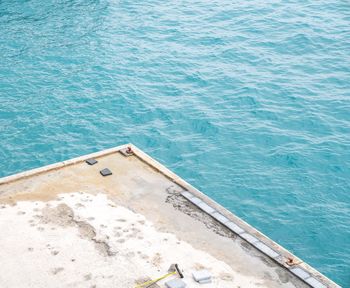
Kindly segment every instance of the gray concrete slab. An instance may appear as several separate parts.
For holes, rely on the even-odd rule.
[[[221,223],[224,224],[229,222],[230,220],[226,217],[224,216],[220,213],[216,211],[217,212],[211,213],[211,216]]]
[[[207,204],[203,202],[200,202],[196,204],[197,206],[198,207],[204,211],[205,212],[209,214],[213,213],[216,210]]]
[[[245,232],[245,233],[240,234],[240,237],[244,239],[248,242],[252,244],[253,244],[259,241],[256,237],[253,236],[248,233]]]
[[[197,206],[199,203],[202,203],[202,200],[196,197],[193,197],[189,199],[188,200]]]
[[[314,288],[327,288],[327,287],[316,279],[312,277],[311,277],[307,279],[306,278],[306,282]]]
[[[187,191],[185,191],[180,194],[187,199],[190,199],[194,197],[194,195]]]
[[[291,272],[296,275],[302,279],[305,279],[310,277],[310,274],[303,269],[299,267],[295,267],[295,268],[290,269]]]
[[[240,234],[246,232],[243,229],[236,224],[230,221],[231,222],[226,222],[225,225],[227,227],[231,230],[237,234]]]
[[[275,251],[263,243],[262,242],[258,242],[253,245],[260,250],[260,251],[269,256],[272,258],[275,258],[281,255],[279,254]]]

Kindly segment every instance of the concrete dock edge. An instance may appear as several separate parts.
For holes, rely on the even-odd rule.
[[[40,174],[85,161],[91,158],[97,158],[115,153],[120,153],[127,157],[136,157],[181,187],[184,191],[180,194],[187,200],[237,235],[244,241],[246,241],[281,266],[288,270],[311,287],[318,288],[330,287],[329,288],[341,287],[303,261],[259,231],[198,190],[167,168],[155,160],[132,144],[126,144],[120,146],[86,155],[49,165],[1,178],[0,185],[2,185]],[[124,153],[129,146],[132,150],[132,155]],[[288,259],[293,259],[293,265],[288,265]]]

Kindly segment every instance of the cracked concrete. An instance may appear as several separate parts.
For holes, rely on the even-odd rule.
[[[63,227],[68,226],[77,226],[79,232],[81,236],[95,243],[96,249],[104,255],[108,256],[112,256],[116,254],[115,252],[111,251],[111,247],[109,246],[107,242],[101,239],[97,239],[97,235],[95,230],[93,226],[88,223],[84,221],[80,221],[75,219],[73,209],[63,203],[62,203],[55,207],[45,207],[42,211],[42,215],[41,222],[46,224],[50,223],[58,225]],[[77,206],[82,207],[81,204]]]

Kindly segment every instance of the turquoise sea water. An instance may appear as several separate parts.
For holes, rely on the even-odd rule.
[[[137,1],[37,0],[27,1],[1,0],[0,8],[0,177],[128,142],[132,142],[166,165],[188,181],[343,286],[350,288],[350,1],[329,1],[259,1],[153,0]]]

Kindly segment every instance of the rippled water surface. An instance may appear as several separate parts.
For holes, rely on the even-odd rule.
[[[6,175],[125,143],[132,142],[165,164],[194,185],[340,284],[350,287],[350,43],[350,1],[336,1],[257,1],[158,0],[134,1],[40,0],[24,1],[2,0],[0,7],[0,176]]]

